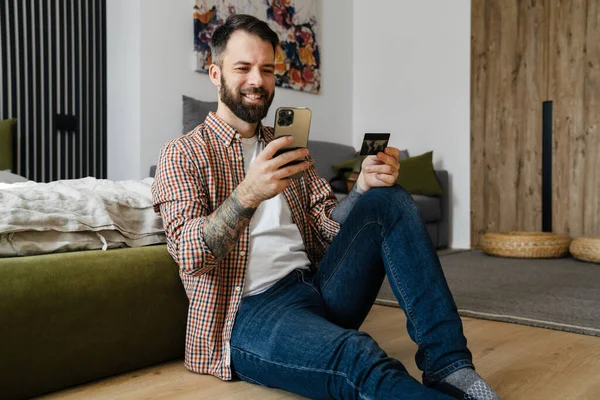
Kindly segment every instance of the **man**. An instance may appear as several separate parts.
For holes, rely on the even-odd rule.
[[[153,191],[155,207],[164,219],[169,251],[180,267],[180,275],[190,302],[187,331],[185,363],[190,370],[229,380],[236,376],[248,382],[282,388],[310,398],[365,399],[494,399],[498,398],[474,370],[460,320],[437,257],[411,196],[396,184],[399,150],[391,147],[365,160],[353,191],[339,205],[326,181],[318,177],[307,150],[299,149],[274,157],[277,150],[289,143],[288,138],[273,139],[273,130],[260,124],[273,100],[275,83],[274,65],[277,36],[264,22],[248,15],[235,15],[215,31],[211,42],[213,61],[208,74],[219,92],[218,110],[196,129],[167,143],[162,150]],[[369,312],[386,274],[406,316],[409,335],[420,346],[415,359],[423,372],[424,385],[411,377],[399,361],[387,356],[370,336],[357,330]],[[304,163],[287,166],[288,161],[307,156]],[[304,170],[302,179],[287,178]]]

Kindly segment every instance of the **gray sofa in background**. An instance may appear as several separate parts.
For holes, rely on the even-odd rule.
[[[443,195],[436,197],[432,197],[420,195],[412,195],[419,208],[427,229],[429,235],[435,248],[445,248],[448,246],[449,234],[449,191],[448,172],[444,170],[436,170],[435,173],[439,183],[443,190]],[[315,163],[318,174],[329,181],[336,176],[331,166],[350,159],[356,156],[356,150],[351,146],[322,141],[309,141],[308,149]],[[341,200],[345,195],[343,192],[335,190],[335,186],[333,186],[337,197]],[[152,166],[150,170],[150,176],[154,178],[156,166]],[[409,156],[406,152],[404,156]]]
[[[412,195],[420,210],[428,232],[433,244],[437,248],[447,248],[449,239],[449,189],[448,172],[444,170],[436,170],[435,173],[438,181],[443,190],[443,195],[436,197],[432,197],[420,195]],[[322,141],[309,141],[308,147],[310,154],[314,161],[318,174],[329,181],[336,176],[331,166],[342,162],[351,159],[356,156],[356,150],[351,146]],[[339,200],[346,196],[344,194],[336,191],[334,185],[334,191]],[[408,156],[408,153],[403,151],[402,159]]]
[[[444,170],[436,170],[435,173],[438,181],[443,190],[443,195],[434,197],[418,195],[413,196],[420,210],[431,240],[436,248],[447,248],[449,241],[449,204],[450,194],[448,172]],[[355,157],[356,152],[353,147],[336,143],[321,141],[309,141],[308,147],[320,176],[330,181],[335,177],[331,166]],[[188,132],[204,121],[209,112],[217,110],[217,102],[209,102],[198,100],[183,94],[182,99],[182,132]],[[337,181],[332,186],[339,200],[345,197],[344,193],[335,190],[341,182]],[[408,158],[408,152],[403,150],[399,159]],[[153,178],[155,166],[150,171]]]

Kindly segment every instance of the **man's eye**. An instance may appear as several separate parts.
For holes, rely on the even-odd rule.
[[[239,67],[235,69],[238,71],[248,71],[248,68],[246,67]]]
[[[268,69],[267,70],[263,70],[264,73],[269,74],[273,74],[274,72],[274,70]]]

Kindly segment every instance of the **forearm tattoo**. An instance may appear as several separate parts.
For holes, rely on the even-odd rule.
[[[204,239],[216,259],[221,260],[235,247],[239,239],[241,232],[246,228],[255,212],[257,208],[249,208],[242,205],[239,200],[238,195],[235,190],[207,219],[204,230]]]
[[[356,183],[353,188],[350,192],[336,207],[333,211],[331,218],[342,225],[362,195],[357,189]]]

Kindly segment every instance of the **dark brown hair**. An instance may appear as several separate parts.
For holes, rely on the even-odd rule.
[[[235,31],[242,30],[250,34],[256,35],[263,40],[272,43],[274,53],[279,42],[278,35],[269,27],[267,23],[251,15],[237,14],[229,17],[224,24],[218,27],[214,32],[211,39],[211,50],[213,63],[222,66],[222,61],[221,57],[226,48],[228,42],[231,36]]]

